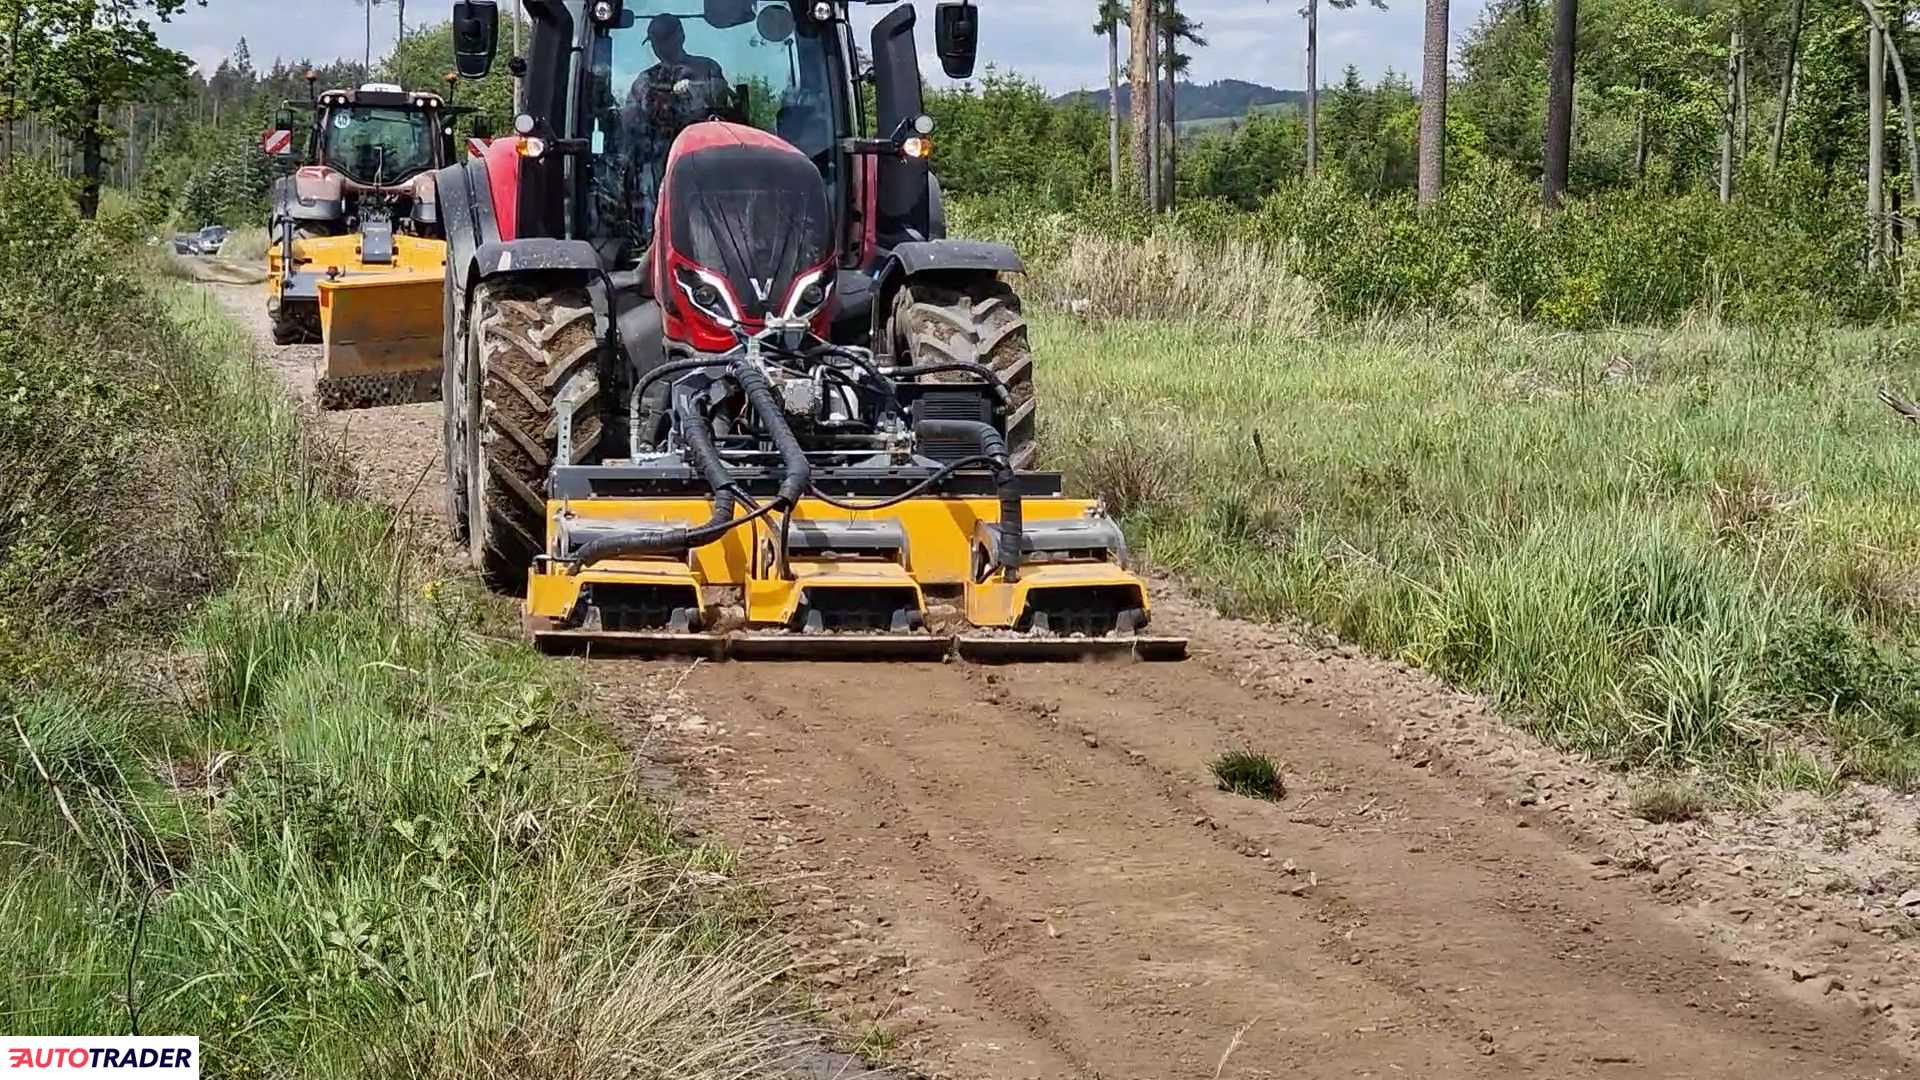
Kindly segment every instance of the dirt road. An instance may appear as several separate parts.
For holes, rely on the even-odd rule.
[[[1393,666],[1219,617],[1167,590],[1161,620],[1193,636],[1196,657],[1183,665],[1083,666],[590,664],[604,715],[650,763],[670,765],[685,816],[742,852],[741,873],[765,885],[826,1001],[894,1059],[949,1077],[1878,1077],[1910,1074],[1906,1034],[1890,1017],[1913,993],[1904,938],[1835,917],[1748,935],[1751,865],[1718,874],[1706,848],[1677,861],[1619,844],[1678,835],[1628,820],[1617,780],[1561,760],[1498,724],[1482,706]],[[439,511],[436,406],[329,417],[382,491],[426,513]],[[1219,751],[1247,745],[1286,760],[1287,797],[1267,804],[1214,791],[1206,764]],[[1840,961],[1816,971],[1780,961],[1782,944],[1818,932]],[[294,389],[311,388],[312,351],[267,348]],[[259,322],[255,292],[218,288],[237,312]]]

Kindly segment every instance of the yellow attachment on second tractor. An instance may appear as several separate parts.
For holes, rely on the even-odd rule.
[[[404,235],[393,237],[392,262],[371,265],[362,260],[360,235],[306,241],[304,254],[324,270],[317,286],[324,366],[317,393],[323,408],[348,409],[439,400],[442,368],[445,242]]]

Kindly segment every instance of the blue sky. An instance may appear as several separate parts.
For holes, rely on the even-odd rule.
[[[275,57],[324,59],[361,56],[365,40],[364,14],[354,0],[209,0],[161,27],[162,40],[211,69],[245,36],[257,65],[265,67]],[[982,11],[982,59],[1038,79],[1053,92],[1105,85],[1105,47],[1091,34],[1094,0],[979,0]],[[1304,31],[1296,0],[1183,0],[1183,8],[1204,25],[1211,46],[1196,53],[1191,77],[1199,81],[1238,78],[1292,89],[1304,84]],[[1345,12],[1322,5],[1322,82],[1336,81],[1343,66],[1353,64],[1370,79],[1389,67],[1417,77],[1424,0],[1389,0],[1385,12],[1361,2]],[[390,46],[396,31],[392,0],[375,9],[373,45],[376,57]],[[452,0],[408,0],[409,24],[447,18]],[[1455,41],[1479,15],[1483,0],[1453,0],[1452,22]],[[923,10],[921,41],[927,43],[933,0],[914,0]],[[863,26],[887,8],[862,6],[855,11]],[[930,74],[938,71],[930,59],[924,65]]]

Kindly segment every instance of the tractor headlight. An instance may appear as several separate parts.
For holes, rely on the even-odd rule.
[[[784,313],[786,319],[811,319],[826,303],[831,293],[831,282],[828,276],[831,268],[823,267],[802,275],[796,280],[789,294]]]
[[[724,283],[705,271],[685,266],[675,267],[675,282],[684,297],[696,310],[721,326],[730,329],[738,324],[739,316],[734,307],[730,293]]]

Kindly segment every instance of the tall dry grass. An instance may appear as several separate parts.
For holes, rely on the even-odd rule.
[[[1879,385],[1912,385],[1910,330],[1741,329],[1699,318],[1670,331],[1550,332],[1507,321],[1379,319],[1320,326],[1312,335],[1258,334],[1212,320],[1112,317],[1054,309],[1035,316],[1049,462],[1125,514],[1130,538],[1149,561],[1183,574],[1235,613],[1307,619],[1496,697],[1554,741],[1621,764],[1705,768],[1758,783],[1824,787],[1847,777],[1920,787],[1920,438],[1875,399]],[[1040,271],[1042,289],[1055,293],[1062,261]],[[1150,262],[1166,257],[1143,243],[1132,257]]]

